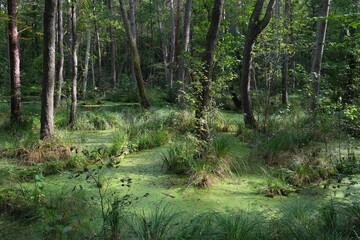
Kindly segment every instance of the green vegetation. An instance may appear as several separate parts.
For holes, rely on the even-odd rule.
[[[275,240],[360,239],[360,100],[359,96],[360,82],[360,0],[251,0],[247,1],[227,0],[169,0],[116,1],[62,0],[0,0],[0,239],[103,240],[138,239],[142,240],[263,239]]]

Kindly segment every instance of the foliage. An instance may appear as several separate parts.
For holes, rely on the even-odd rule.
[[[124,127],[125,124],[123,120],[119,115],[120,114],[106,111],[93,112],[91,111],[85,111],[80,113],[78,117],[76,122],[72,128],[75,130],[105,130]]]
[[[149,240],[154,239],[169,239],[173,237],[177,233],[178,229],[179,214],[173,211],[167,206],[156,205],[155,207],[151,209],[149,213],[142,212],[137,214],[129,219],[129,222],[132,234],[134,238],[139,239]]]

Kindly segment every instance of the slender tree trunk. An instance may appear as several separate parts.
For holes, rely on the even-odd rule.
[[[317,39],[316,45],[313,57],[311,70],[312,80],[311,80],[313,90],[312,95],[312,99],[311,110],[315,110],[317,105],[317,100],[319,93],[319,89],[321,73],[321,66],[323,55],[324,48],[325,44],[327,25],[328,19],[322,19],[317,22],[317,29],[316,33]],[[329,14],[330,4],[330,0],[321,0],[319,7],[319,17],[327,18]]]
[[[180,49],[180,27],[181,15],[180,11],[182,2],[181,0],[176,0],[176,7],[175,26],[175,44],[174,63],[174,77],[177,76],[178,66],[178,60]]]
[[[78,48],[77,33],[76,34],[77,28],[77,19],[76,10],[77,0],[68,0],[68,1],[70,5],[70,24],[72,39],[71,49],[72,67],[72,74],[71,78],[72,82],[71,93],[71,101],[70,112],[69,125],[71,126],[75,123],[76,119],[77,103],[77,87],[78,65],[78,59],[77,52]]]
[[[20,80],[20,60],[19,39],[17,27],[17,17],[16,4],[16,0],[8,0],[8,14],[10,18],[8,24],[8,32],[9,66],[9,71],[11,91],[11,113],[10,120],[11,124],[15,123],[19,123],[21,120],[21,103]]]
[[[96,89],[100,86],[102,74],[102,57],[101,50],[100,37],[98,28],[97,23],[94,19],[95,33],[96,41],[97,59],[97,63],[98,67],[97,72],[97,78],[95,82],[96,84],[97,85],[93,88]]]
[[[175,64],[175,59],[176,39],[176,32],[175,21],[175,17],[174,0],[170,0],[169,5],[170,3],[170,26],[171,32],[170,45],[169,64],[169,77],[167,85],[168,90],[171,89],[173,85]]]
[[[198,93],[197,102],[198,106],[197,106],[195,114],[197,125],[197,134],[201,140],[208,141],[210,136],[210,132],[207,121],[206,116],[206,111],[208,110],[210,103],[210,86],[212,78],[212,71],[215,51],[218,33],[220,28],[224,3],[224,0],[215,0],[212,13],[210,26],[206,38],[206,44],[205,51],[203,56],[203,60],[205,63],[204,76],[200,76],[199,78],[201,85],[201,90],[199,95]]]
[[[89,64],[90,57],[91,43],[91,27],[89,26],[87,30],[87,38],[86,49],[84,65],[83,80],[83,96],[81,97],[85,98],[86,97],[87,89],[88,78]]]
[[[183,55],[179,65],[178,74],[178,80],[180,84],[179,93],[179,102],[181,106],[184,106],[184,102],[185,84],[185,74],[186,54],[188,53],[189,49],[190,35],[191,25],[192,5],[192,0],[187,0],[186,3],[185,9],[184,24],[183,42],[182,51],[182,55]]]
[[[136,26],[135,11],[134,0],[129,0],[129,17],[130,21],[131,31],[134,41],[136,48],[137,46],[137,35]],[[136,75],[134,66],[132,62],[131,63],[130,65],[132,77],[135,82],[136,82]]]
[[[149,103],[146,95],[145,86],[141,69],[141,63],[140,58],[133,34],[132,35],[130,23],[128,19],[124,5],[124,0],[119,0],[120,8],[123,21],[126,33],[130,46],[132,63],[134,67],[134,71],[135,73],[138,90],[139,91],[140,103],[143,109],[147,109],[151,108]]]
[[[58,85],[57,92],[55,100],[55,107],[59,107],[61,103],[62,90],[64,79],[64,41],[63,20],[63,0],[58,0],[57,5],[58,3],[57,16],[57,20],[58,30],[57,34],[58,44],[58,52],[59,56],[57,66],[57,75]]]
[[[257,0],[252,14],[249,21],[248,30],[246,37],[242,63],[241,80],[240,84],[241,90],[242,100],[244,115],[244,119],[245,125],[251,128],[258,128],[254,117],[252,108],[251,104],[250,87],[250,73],[252,58],[252,51],[255,41],[262,31],[268,24],[273,14],[275,2],[275,0],[271,0],[269,2],[263,19],[260,19],[261,14],[264,2],[264,0]]]
[[[285,49],[283,55],[282,74],[282,104],[287,106],[288,102],[288,92],[289,74],[289,56],[287,48],[289,43],[289,37],[287,32],[289,28],[288,27],[288,20],[290,4],[289,1],[285,1],[284,16],[284,27],[286,32],[284,37]]]
[[[53,103],[54,99],[54,93],[55,71],[55,42],[56,34],[55,29],[57,0],[45,0],[44,21],[44,35],[43,70],[44,78],[42,82],[41,110],[41,118],[40,135],[40,139],[47,140],[53,138],[54,134],[54,121],[53,117],[54,105]]]
[[[111,85],[112,89],[115,89],[116,87],[117,82],[116,65],[116,43],[115,38],[114,29],[110,24],[109,31],[110,36],[111,44],[110,42],[111,48]],[[113,16],[113,5],[112,0],[108,0],[108,7],[111,17]]]
[[[95,70],[95,66],[94,59],[91,59],[91,65],[92,81],[92,86],[94,90],[96,87],[96,83]]]
[[[164,31],[163,23],[161,17],[161,16],[159,13],[158,18],[158,26],[161,38],[162,57],[163,63],[164,64],[165,78],[166,83],[170,82],[169,81],[169,77],[168,60],[168,48],[166,43],[166,39]],[[161,11],[162,11],[160,5],[158,5],[157,8],[160,13]]]

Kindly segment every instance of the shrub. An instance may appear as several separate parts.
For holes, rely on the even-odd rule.
[[[32,193],[22,188],[6,188],[1,190],[0,195],[0,213],[6,214],[10,216],[16,220],[27,222],[32,222],[38,220],[40,217],[37,204],[32,197]]]
[[[194,158],[198,151],[198,140],[191,135],[186,135],[184,139],[179,139],[174,142],[170,144],[169,149],[162,153],[162,160],[165,167],[168,171],[177,174],[187,174],[191,173],[194,169],[193,170],[194,162]]]
[[[180,133],[187,133],[191,132],[195,130],[195,118],[193,114],[189,111],[183,110],[179,110],[181,111],[171,111],[169,115],[166,120],[166,125],[170,127],[175,131],[179,132]]]
[[[76,122],[72,128],[75,130],[106,130],[115,128],[126,127],[126,124],[118,113],[116,113],[105,111],[92,112],[90,111],[84,111],[86,112],[81,112],[78,117]]]
[[[128,144],[128,137],[125,130],[119,129],[113,134],[112,144],[110,148],[110,154],[114,156],[118,155],[123,152],[127,148]]]
[[[143,133],[136,136],[132,141],[130,147],[132,151],[139,151],[160,146],[165,143],[170,139],[170,135],[168,131],[165,129],[159,129],[155,131],[146,131]]]
[[[164,240],[171,239],[175,235],[178,230],[178,226],[179,214],[172,211],[169,207],[165,206],[165,207],[156,204],[155,208],[151,209],[150,213],[147,214],[143,211],[140,213],[134,215],[129,221],[130,226],[132,235],[136,239],[151,240],[155,239],[160,240]]]
[[[90,214],[89,207],[90,207],[85,197],[84,191],[69,191],[63,190],[58,193],[53,193],[48,196],[48,200],[45,202],[42,208],[42,231],[44,235],[44,239],[77,239],[84,238],[89,228],[89,223],[87,214]]]

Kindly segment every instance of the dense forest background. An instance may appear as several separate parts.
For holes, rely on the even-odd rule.
[[[320,98],[351,105],[357,96],[359,47],[358,18],[359,2],[349,1],[332,1],[330,16],[325,19],[319,8],[320,1],[275,1],[272,19],[254,45],[250,74],[252,94],[257,96],[259,103],[253,103],[255,108],[280,101],[286,105],[288,101],[287,96],[303,91],[304,103],[307,93],[311,95],[312,63],[317,35],[317,22],[324,20],[329,21],[326,37],[321,75]],[[126,98],[136,98],[136,83],[131,60],[130,48],[123,26],[119,2],[115,1],[80,1],[60,3],[63,9],[57,9],[57,15],[62,17],[56,24],[56,66],[64,64],[63,69],[57,69],[55,96],[61,95],[62,100],[70,98],[72,71],[72,42],[76,41],[78,93],[80,98],[89,98],[94,94],[107,93],[117,91],[112,97],[125,100],[136,100]],[[185,2],[136,1],[131,3],[130,20],[132,30],[141,61],[143,79],[149,89],[165,89],[163,98],[170,103],[182,102],[182,93],[189,96],[194,84],[204,69],[203,56],[206,45],[206,35],[211,19],[212,1],[195,1],[186,9]],[[225,1],[217,45],[213,69],[212,98],[215,106],[222,105],[229,109],[234,108],[231,98],[236,97],[240,100],[240,82],[244,47],[248,42],[247,36],[249,19],[254,9],[254,1]],[[24,96],[39,96],[41,91],[41,83],[43,76],[43,22],[44,2],[19,1],[17,8],[21,66],[21,88]],[[7,14],[6,3],[2,2],[1,46],[1,84],[3,93],[9,96],[7,34]],[[76,32],[72,34],[71,9],[72,4],[76,4]],[[59,71],[63,72],[64,83],[59,84]],[[58,88],[63,84],[64,90]]]
[[[0,239],[284,239],[358,239],[360,234],[360,190],[359,185],[360,177],[360,0],[354,0],[128,0],[39,0],[0,0]]]

